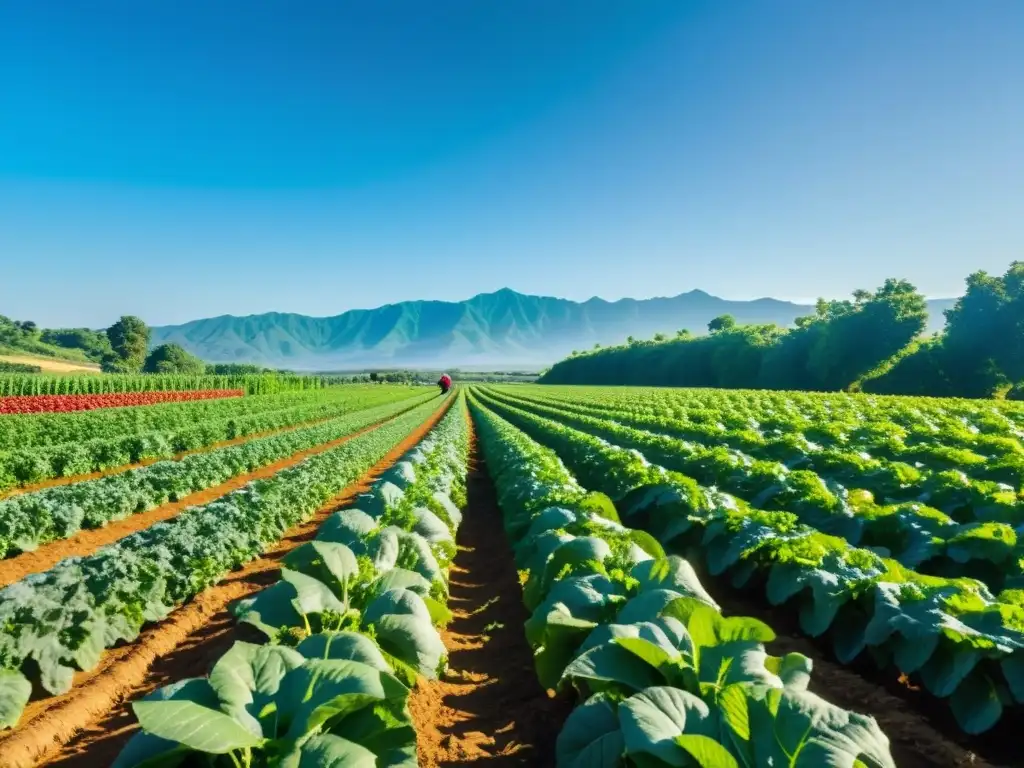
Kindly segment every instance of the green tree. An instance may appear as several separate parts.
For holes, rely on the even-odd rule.
[[[197,357],[189,353],[179,345],[171,343],[158,346],[147,356],[141,371],[147,373],[160,373],[201,374],[205,373],[205,363]]]
[[[659,333],[654,334],[653,340],[656,342],[663,342],[667,340],[667,336],[663,333]]]
[[[687,339],[692,337],[691,330],[683,328],[685,329],[680,329],[676,331],[676,337],[680,339]]]
[[[963,396],[983,397],[1001,393],[1024,378],[1024,262],[1014,262],[1002,277],[992,276],[981,270],[967,277],[965,293],[946,314],[947,323],[942,345],[943,365],[954,391]]]
[[[725,314],[712,319],[708,324],[708,329],[712,334],[720,331],[728,330],[736,326],[736,320],[731,314]]]
[[[107,336],[113,350],[113,354],[120,362],[108,359],[104,359],[104,371],[108,366],[114,366],[127,370],[139,370],[145,361],[150,335],[150,330],[140,318],[133,316],[122,316],[119,320],[107,329]]]
[[[811,377],[810,388],[829,390],[843,390],[859,384],[864,377],[879,369],[921,335],[927,323],[927,306],[924,298],[909,281],[890,278],[872,294],[857,290],[852,301],[817,302],[818,320],[823,324],[809,352],[807,370]]]

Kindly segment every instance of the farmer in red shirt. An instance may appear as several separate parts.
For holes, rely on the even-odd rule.
[[[439,380],[438,385],[440,389],[442,394],[446,394],[450,390],[452,382],[451,377],[447,374],[443,374]]]

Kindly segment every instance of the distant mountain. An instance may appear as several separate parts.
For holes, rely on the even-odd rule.
[[[507,288],[459,302],[408,301],[368,310],[352,310],[333,317],[319,318],[287,313],[268,313],[243,317],[223,316],[153,329],[152,346],[173,341],[209,362],[250,362],[296,370],[338,370],[368,367],[538,367],[550,364],[574,350],[621,342],[629,335],[647,339],[657,332],[672,334],[683,327],[702,334],[711,318],[728,313],[742,323],[776,323],[787,326],[813,308],[770,298],[734,302],[696,290],[670,298],[626,299],[610,302],[596,297],[581,303],[563,299],[520,294]],[[955,300],[931,301],[933,325],[942,326],[942,311]]]

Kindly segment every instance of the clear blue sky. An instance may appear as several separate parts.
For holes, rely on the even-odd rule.
[[[930,296],[956,295],[971,270],[1001,271],[1024,254],[1024,4],[1019,0],[796,1],[589,0],[293,2],[11,0],[0,5],[0,313],[49,325],[104,325],[126,312],[158,325],[206,316],[279,310],[324,315],[413,298],[459,299],[501,287],[571,298],[671,295],[697,287],[728,298],[840,296],[892,276],[907,277]]]

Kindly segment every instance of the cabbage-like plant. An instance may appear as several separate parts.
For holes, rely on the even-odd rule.
[[[207,765],[237,768],[264,766],[295,767],[308,764],[322,765],[415,767],[415,733],[407,707],[409,689],[396,679],[379,653],[374,654],[372,643],[360,646],[343,637],[334,647],[323,646],[330,658],[308,659],[297,650],[281,646],[238,643],[216,663],[208,679],[187,679],[161,689],[132,705],[143,731],[132,738],[114,764],[114,768],[152,768],[181,765],[191,754],[203,755]],[[348,653],[362,660],[336,657]]]

